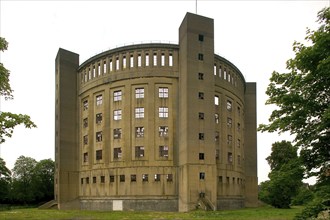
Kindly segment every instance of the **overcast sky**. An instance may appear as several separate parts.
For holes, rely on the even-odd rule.
[[[1,97],[0,110],[30,115],[38,127],[30,130],[20,126],[15,129],[13,137],[1,145],[0,155],[6,162],[8,168],[12,169],[17,158],[21,155],[28,156],[40,160],[49,158],[54,159],[54,135],[55,57],[59,48],[63,48],[80,54],[80,64],[92,56],[106,50],[127,44],[146,42],[178,42],[178,29],[186,12],[196,13],[196,0],[174,1],[19,1],[0,0],[0,35],[9,42],[8,50],[0,54],[2,63],[11,72],[10,81],[14,94],[14,100],[6,101]],[[267,98],[265,93],[271,74],[274,70],[281,72],[286,72],[286,61],[294,56],[292,49],[292,45],[295,40],[303,42],[306,35],[306,28],[316,29],[318,25],[316,21],[318,11],[325,7],[329,7],[329,0],[319,1],[216,1],[198,0],[197,5],[197,13],[214,19],[215,41],[215,53],[226,58],[239,68],[248,82],[257,82],[257,106],[258,124],[268,122],[268,117],[274,107],[264,105]],[[270,169],[265,159],[271,152],[272,142],[293,139],[288,135],[258,133],[258,170],[259,182],[266,180]]]

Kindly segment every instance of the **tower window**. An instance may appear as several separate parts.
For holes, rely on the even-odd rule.
[[[123,69],[126,69],[126,56],[123,56]]]
[[[241,143],[240,139],[237,139],[237,147],[240,148],[241,144]]]
[[[228,145],[231,145],[232,143],[232,135],[227,135],[227,141]]]
[[[110,175],[109,178],[109,182],[111,183],[115,181],[115,176],[114,175]]]
[[[199,118],[200,120],[204,120],[204,113],[200,112],[199,113]]]
[[[105,176],[101,176],[100,178],[100,182],[103,183],[105,183]]]
[[[110,73],[113,69],[113,63],[111,58],[109,63]]]
[[[215,142],[218,143],[219,143],[219,138],[220,140],[219,133],[217,130],[215,133]]]
[[[204,153],[199,153],[199,160],[204,160]]]
[[[237,131],[240,132],[241,127],[240,123],[237,123]]]
[[[204,93],[203,92],[199,92],[198,95],[199,100],[200,99],[204,99]]]
[[[122,157],[122,151],[120,147],[116,147],[118,148],[114,148],[114,159],[121,159]]]
[[[173,55],[171,54],[169,54],[169,66],[173,66]]]
[[[240,165],[241,165],[241,156],[239,154],[237,157],[237,164]]]
[[[106,72],[106,68],[107,70],[106,65],[106,61],[104,61],[103,66],[103,74],[107,73]]]
[[[159,146],[159,156],[164,158],[168,158],[168,146]]]
[[[102,113],[98,113],[97,115],[96,113],[96,124],[101,124],[102,122]]]
[[[214,64],[214,74],[216,77],[217,73],[217,66],[218,65]]]
[[[204,35],[201,34],[200,33],[198,37],[199,41],[203,42],[204,40]]]
[[[140,158],[144,157],[145,151],[144,150],[144,146],[136,146],[135,149],[135,156],[136,158]]]
[[[136,176],[137,175],[133,174],[131,176],[131,182],[136,182]]]
[[[149,66],[149,55],[147,52],[145,55],[145,66]]]
[[[84,145],[87,145],[88,143],[88,135],[85,135],[83,138]]]
[[[98,74],[100,77],[101,73],[101,66],[99,62],[98,67]]]
[[[216,149],[215,156],[216,160],[219,160],[220,156],[220,152],[219,149]]]
[[[115,66],[116,70],[119,70],[119,57],[116,57],[116,68]]]
[[[199,60],[203,61],[204,59],[204,57],[202,53],[199,53],[198,56],[198,60]]]
[[[204,74],[202,73],[198,73],[198,79],[200,80],[204,80]]]
[[[205,178],[205,173],[204,172],[200,172],[199,174],[199,178],[200,180],[204,180]]]
[[[199,133],[199,140],[204,140],[204,133]]]
[[[89,184],[89,177],[86,177],[86,184]]]
[[[141,54],[138,54],[138,67],[141,67],[142,61],[142,59]]]
[[[228,117],[227,118],[227,127],[230,128],[232,127],[232,118]]]
[[[120,175],[120,182],[125,182],[125,175]]]
[[[161,66],[165,66],[165,55],[163,52],[161,55]]]
[[[156,66],[157,66],[157,53],[154,53],[153,56],[153,65]]]
[[[121,139],[122,131],[122,129],[121,128],[117,128],[113,130],[113,135],[114,139]]]
[[[215,113],[215,123],[218,124],[219,124],[219,114],[217,113]]]
[[[96,160],[102,160],[102,150],[96,150]]]
[[[93,178],[93,183],[97,183],[95,182],[97,181],[95,175]]]
[[[132,55],[130,55],[130,67],[133,68],[134,66],[134,56]]]

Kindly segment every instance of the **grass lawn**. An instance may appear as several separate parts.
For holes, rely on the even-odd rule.
[[[301,211],[302,207],[294,207],[290,209],[277,209],[269,207],[260,207],[258,208],[248,208],[239,210],[221,211],[194,211],[186,213],[170,212],[157,212],[127,211],[123,212],[117,211],[92,211],[72,210],[68,211],[50,210],[42,210],[35,208],[15,209],[0,211],[0,219],[4,220],[15,219],[64,219],[80,220],[103,219],[150,219],[164,220],[167,219],[204,219],[247,220],[292,220],[296,213]]]

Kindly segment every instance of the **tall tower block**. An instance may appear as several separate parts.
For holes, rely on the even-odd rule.
[[[77,119],[78,115],[77,104],[77,71],[79,64],[79,55],[63,49],[59,49],[55,62],[56,85],[55,94],[55,162],[56,166],[55,179],[55,200],[57,201],[59,209],[68,209],[79,208],[78,194],[79,190],[79,178],[78,159],[79,151],[77,141],[78,141],[77,132]]]
[[[179,102],[179,176],[179,211],[187,211],[195,209],[199,199],[207,199],[214,210],[215,208],[217,194],[216,179],[217,173],[216,169],[214,135],[215,131],[213,117],[205,117],[203,121],[199,119],[199,114],[210,115],[214,115],[214,78],[213,74],[214,56],[214,30],[213,19],[208,18],[194,14],[187,13],[179,29],[179,60],[180,66],[179,75],[179,89],[180,93]],[[203,80],[199,80],[199,74],[203,74]],[[201,161],[199,157],[205,158]]]

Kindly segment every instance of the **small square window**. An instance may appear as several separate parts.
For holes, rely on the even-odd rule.
[[[203,61],[204,57],[202,53],[199,53],[198,56],[198,60]]]
[[[199,140],[204,140],[204,133],[199,133]]]
[[[199,100],[200,99],[204,99],[204,93],[203,92],[199,92],[198,95]]]
[[[169,91],[167,87],[160,87],[159,90],[159,98],[168,98],[169,96],[169,92],[168,94]]]
[[[199,153],[199,160],[204,160],[204,153]]]
[[[115,180],[115,176],[114,175],[110,175],[109,178],[110,183],[113,183]]]
[[[172,182],[173,180],[173,174],[167,174],[166,176],[167,182]]]
[[[137,107],[139,108],[135,108],[135,118],[144,118],[144,108],[142,107]]]
[[[199,174],[199,178],[200,180],[204,180],[205,178],[205,173],[204,172],[200,172]]]
[[[120,182],[125,182],[125,175],[120,175]]]
[[[154,181],[160,181],[160,174],[155,174],[154,177]]]
[[[121,101],[122,99],[122,91],[120,90],[116,91],[114,91],[113,95],[113,99],[116,103],[116,101]]]
[[[121,120],[122,118],[122,110],[120,109],[118,110],[114,110],[114,120]]]
[[[199,118],[200,120],[204,120],[204,113],[200,112],[199,113]]]
[[[144,182],[148,182],[148,174],[142,174],[142,181]]]
[[[144,98],[144,88],[136,88],[135,91],[135,96],[137,99],[142,98]]]
[[[131,182],[136,182],[136,176],[137,175],[133,174],[131,176]]]
[[[168,118],[168,107],[159,107],[159,118]]]
[[[204,35],[200,34],[199,33],[199,38],[198,36],[199,41],[203,42],[204,40]]]

